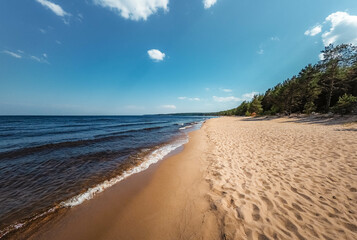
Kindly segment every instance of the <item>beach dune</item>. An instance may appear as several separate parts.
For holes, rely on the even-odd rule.
[[[287,118],[269,119],[225,117],[207,120],[201,129],[190,134],[190,142],[186,144],[183,151],[168,158],[144,172],[133,176],[102,193],[95,198],[66,212],[62,218],[47,223],[28,237],[34,239],[259,239],[357,239],[357,132],[356,124],[340,124],[336,121]]]

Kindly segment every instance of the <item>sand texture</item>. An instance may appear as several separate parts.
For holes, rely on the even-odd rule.
[[[357,239],[357,131],[356,124],[340,125],[338,121],[293,119],[284,118],[280,119],[220,118],[208,122],[203,129],[209,139],[212,151],[207,153],[208,172],[206,179],[210,185],[211,193],[209,193],[211,204],[217,208],[216,215],[219,220],[223,239],[260,239]]]
[[[201,129],[190,134],[190,141],[181,153],[168,158],[146,171],[135,175],[107,190],[93,199],[68,211],[62,218],[42,224],[39,228],[17,235],[17,240],[26,235],[26,239],[151,239],[155,240],[172,239],[212,240],[223,239],[308,239],[357,239],[357,124],[340,124],[339,120],[282,118],[270,119],[223,117],[206,121]]]

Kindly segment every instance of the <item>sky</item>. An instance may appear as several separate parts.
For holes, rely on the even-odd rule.
[[[297,1],[275,0],[78,0],[71,1],[59,0],[1,0],[0,5],[0,115],[123,115],[190,112],[213,112],[232,108],[275,85],[296,74],[309,63],[316,64],[321,56],[320,51],[328,44],[357,43],[357,0],[301,0]]]

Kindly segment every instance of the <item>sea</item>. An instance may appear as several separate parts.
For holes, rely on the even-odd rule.
[[[35,220],[60,208],[68,208],[73,207],[91,199],[101,192],[131,175],[145,170],[152,164],[156,163],[188,142],[188,133],[201,127],[202,123],[210,117],[198,116],[154,115],[145,116],[0,116],[0,238],[25,226]]]

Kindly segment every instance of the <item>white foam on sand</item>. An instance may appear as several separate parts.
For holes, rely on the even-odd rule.
[[[139,165],[131,169],[126,171],[122,174],[111,179],[105,181],[92,188],[88,188],[86,192],[75,196],[67,200],[60,203],[59,205],[52,208],[47,211],[40,214],[27,221],[19,222],[0,230],[0,238],[15,230],[16,230],[41,217],[52,212],[61,207],[73,207],[79,205],[85,201],[93,198],[97,194],[102,192],[106,189],[123,180],[132,175],[143,171],[149,168],[149,166],[165,158],[168,154],[182,146],[188,142],[188,138],[186,135],[186,138],[182,138],[175,141],[167,144],[155,150],[146,156],[143,162]],[[149,149],[145,149],[146,151]]]
[[[144,160],[141,164],[133,168],[126,171],[122,174],[111,179],[105,181],[92,188],[88,188],[86,192],[75,196],[67,200],[62,202],[58,205],[26,221],[16,223],[7,227],[4,229],[0,229],[0,239],[9,233],[24,226],[33,221],[39,218],[56,210],[61,207],[73,207],[79,205],[85,201],[93,198],[97,194],[102,192],[106,189],[123,180],[132,175],[143,171],[149,168],[149,166],[158,162],[163,159],[167,156],[172,152],[182,146],[188,142],[188,135],[187,137],[178,139],[176,141],[166,144],[147,155]],[[204,121],[195,122],[187,126],[180,128],[182,130],[195,126],[195,129],[191,130],[199,129]],[[150,149],[143,149],[144,153]]]
[[[29,223],[43,216],[55,211],[55,210],[59,208],[56,206],[38,215],[37,215],[30,219],[26,221],[20,222],[18,222],[14,224],[9,226],[2,230],[0,230],[0,239],[9,233],[15,230],[19,229]]]
[[[195,127],[195,129],[199,129],[205,121],[201,121],[197,122],[193,122],[186,126],[178,128],[180,129],[178,130],[185,130],[190,128]]]
[[[95,195],[102,192],[106,189],[123,180],[132,175],[143,171],[149,168],[149,166],[161,160],[168,155],[168,154],[182,146],[188,142],[188,138],[186,135],[186,138],[177,140],[171,143],[165,145],[155,150],[147,156],[145,158],[143,162],[139,165],[131,169],[126,171],[122,174],[111,179],[105,181],[101,183],[94,187],[90,188],[85,192],[60,203],[60,206],[65,207],[73,207],[78,205],[84,202],[84,201],[92,199]],[[182,130],[196,126],[200,128],[204,121],[195,122],[187,126],[180,128]]]
[[[149,166],[161,160],[171,152],[182,146],[188,142],[188,138],[180,139],[173,142],[165,145],[155,150],[147,156],[146,156],[144,161],[139,165],[131,169],[126,171],[122,174],[111,179],[105,181],[101,183],[94,187],[90,188],[85,192],[60,203],[61,207],[71,207],[76,206],[84,202],[84,201],[92,199],[95,195],[102,192],[106,189],[123,180],[132,175],[143,171],[149,168]]]
[[[187,125],[187,126],[179,128],[179,130],[185,130],[185,129],[193,127],[193,125]]]

